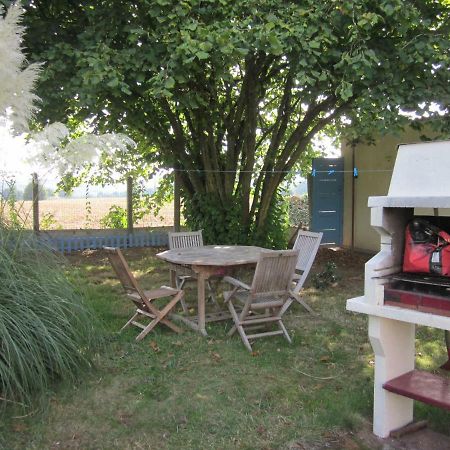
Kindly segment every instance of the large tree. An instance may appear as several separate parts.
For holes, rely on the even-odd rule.
[[[140,143],[139,150],[145,158],[179,170],[188,218],[194,226],[204,228],[208,237],[223,241],[246,242],[251,235],[267,245],[276,229],[276,198],[280,186],[307,153],[313,137],[329,125],[347,123],[377,130],[403,121],[401,110],[433,115],[436,103],[447,114],[449,102],[449,6],[447,1],[425,0],[354,0],[350,1],[284,0],[139,0],[128,2],[109,0],[86,2],[77,1],[33,0],[25,2],[28,32],[26,45],[32,60],[47,62],[38,94],[43,98],[42,118],[56,120],[66,115],[82,120],[89,118],[101,131],[124,131]]]

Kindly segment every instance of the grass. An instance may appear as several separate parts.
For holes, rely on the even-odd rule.
[[[362,294],[364,257],[327,251],[321,254],[314,270],[319,270],[331,258],[336,262],[341,278],[339,284],[323,291],[308,287],[305,300],[320,314],[314,317],[297,306],[292,308],[285,321],[293,339],[292,346],[280,337],[256,341],[253,354],[248,353],[237,336],[226,338],[229,324],[216,324],[208,327],[208,339],[188,330],[181,336],[160,327],[139,344],[135,342],[136,328],[117,333],[131,313],[132,307],[121,295],[121,289],[104,256],[94,252],[72,258],[73,273],[86,279],[86,292],[96,315],[102,319],[105,341],[103,351],[97,355],[95,370],[85,376],[76,384],[59,385],[50,393],[48,406],[29,413],[28,417],[14,418],[13,407],[0,425],[6,449],[249,449],[343,449],[359,449],[376,448],[369,442],[373,383],[373,354],[367,338],[367,318],[345,312],[345,299]],[[127,259],[144,288],[167,283],[169,270],[153,256],[155,250],[126,251]],[[417,340],[418,365],[432,370],[445,360],[443,337],[439,331],[420,327]],[[416,419],[428,418],[430,428],[450,435],[448,412],[418,404],[416,411]],[[196,292],[190,291],[187,298],[194,299]]]

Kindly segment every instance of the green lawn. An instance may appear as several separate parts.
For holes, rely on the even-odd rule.
[[[60,384],[50,393],[48,403],[19,413],[9,408],[0,424],[4,448],[13,449],[317,449],[321,448],[354,449],[376,448],[365,438],[371,430],[373,375],[373,354],[367,338],[367,318],[345,312],[345,299],[362,294],[364,256],[323,249],[313,270],[320,271],[328,259],[336,262],[341,279],[337,285],[321,291],[308,287],[306,300],[319,314],[313,317],[296,304],[287,315],[285,322],[293,338],[292,346],[280,337],[258,340],[251,355],[237,336],[225,337],[230,324],[216,324],[208,328],[209,337],[205,338],[189,330],[179,336],[161,326],[140,343],[134,341],[138,329],[117,332],[132,313],[132,304],[123,298],[120,287],[104,255],[96,252],[71,257],[68,271],[73,279],[84,285],[93,313],[101,319],[105,343],[96,358],[96,366],[73,386]],[[144,249],[124,252],[144,288],[168,283],[168,269],[154,257],[155,250]],[[434,369],[445,360],[443,334],[439,331],[421,328],[417,335],[418,366]],[[423,405],[416,405],[416,419],[428,419],[430,428],[450,436],[449,413]],[[194,299],[195,291],[191,288],[187,298]]]

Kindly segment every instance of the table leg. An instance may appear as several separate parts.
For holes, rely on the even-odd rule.
[[[207,277],[205,273],[201,272],[198,272],[197,280],[199,285],[197,286],[198,292],[198,327],[201,334],[205,336],[207,335],[205,324],[206,323],[205,310],[205,282]]]
[[[172,288],[177,288],[176,277],[176,270],[172,269],[170,269],[170,284]]]

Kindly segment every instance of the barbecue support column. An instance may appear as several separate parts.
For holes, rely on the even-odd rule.
[[[373,428],[374,434],[383,438],[388,436],[391,431],[413,422],[413,400],[395,394],[383,389],[383,384],[388,381],[414,369],[415,361],[415,324],[373,316],[369,316],[369,338],[375,354],[374,405]]]

